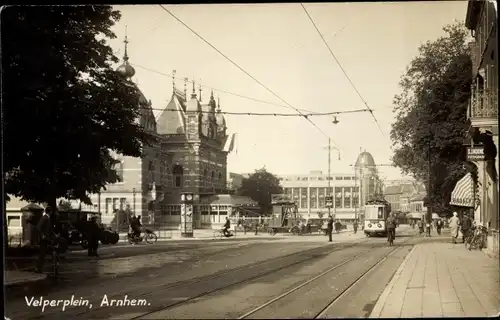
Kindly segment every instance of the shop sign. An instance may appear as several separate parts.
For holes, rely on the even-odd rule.
[[[467,160],[470,161],[485,161],[485,158],[484,149],[481,145],[481,147],[467,147]]]

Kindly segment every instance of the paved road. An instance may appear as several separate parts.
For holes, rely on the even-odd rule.
[[[7,293],[7,315],[14,319],[56,319],[62,316],[80,319],[130,319],[135,317],[145,319],[174,318],[238,318],[247,313],[247,318],[322,317],[367,317],[379,296],[413,244],[420,240],[406,236],[398,237],[396,247],[389,248],[381,238],[365,238],[361,235],[347,235],[339,236],[337,243],[332,244],[319,237],[315,239],[304,237],[301,241],[284,239],[277,241],[231,241],[191,243],[178,243],[176,247],[170,244],[170,250],[163,251],[152,246],[144,247],[154,251],[144,252],[137,248],[122,248],[127,252],[138,250],[137,256],[125,256],[68,265],[64,279],[55,286],[49,282],[43,286],[9,289]],[[26,307],[31,298],[38,300],[42,297],[54,302],[42,312],[40,307]],[[64,301],[57,306],[57,300],[71,300],[72,295],[76,306],[80,300],[89,300],[90,305],[67,307],[62,311]],[[141,306],[112,306],[114,300],[125,300],[130,304],[137,298],[136,304],[146,304]],[[362,276],[373,267],[372,271]]]

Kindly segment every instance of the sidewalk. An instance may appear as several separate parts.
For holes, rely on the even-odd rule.
[[[469,251],[462,244],[440,243],[433,243],[429,242],[415,246],[405,259],[380,297],[369,318],[455,317],[480,317],[497,315],[500,311],[499,263],[497,259],[492,259],[477,250]]]
[[[43,274],[33,272],[13,270],[4,270],[4,285],[8,287],[12,286],[17,285],[35,282],[45,280],[47,276]]]

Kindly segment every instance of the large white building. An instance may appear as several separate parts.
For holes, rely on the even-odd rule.
[[[377,193],[381,186],[376,176],[375,164],[371,155],[367,152],[362,152],[358,157],[356,164],[356,169],[349,173],[332,173],[329,175],[321,171],[312,171],[307,174],[278,175],[284,193],[297,203],[299,214],[305,217],[314,218],[319,218],[320,214],[326,217],[328,210],[325,205],[325,198],[328,194],[334,196],[333,207],[330,212],[334,215],[336,219],[347,220],[352,220],[359,217],[359,215],[362,211],[362,204],[372,197]]]

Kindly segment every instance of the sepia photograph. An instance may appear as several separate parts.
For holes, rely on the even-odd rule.
[[[443,1],[150,4],[118,5],[6,5],[0,9],[1,121],[4,282],[4,319],[109,319],[276,319],[500,317],[498,82],[497,0]]]

